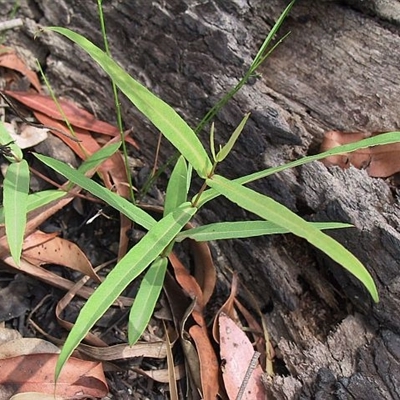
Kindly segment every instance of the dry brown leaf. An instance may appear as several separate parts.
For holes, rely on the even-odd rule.
[[[79,352],[93,359],[101,361],[109,361],[127,359],[138,357],[145,357],[161,359],[166,358],[166,344],[163,340],[159,342],[137,342],[135,345],[131,346],[127,344],[120,344],[107,347],[95,347],[84,344],[80,344],[78,348]]]
[[[191,314],[196,324],[188,329],[189,333],[195,342],[200,361],[200,368],[202,387],[202,392],[204,399],[215,399],[219,390],[219,381],[218,383],[219,367],[218,362],[207,331],[207,326],[203,314],[204,303],[202,291],[195,278],[190,275],[188,271],[173,252],[169,254],[169,259],[174,270],[176,280],[183,289],[195,303]]]
[[[4,359],[19,356],[33,354],[45,353],[50,354],[58,354],[60,351],[60,349],[52,343],[42,339],[36,338],[22,338],[11,340],[6,343],[0,344],[0,359]]]
[[[216,314],[213,323],[213,337],[216,342],[219,343],[219,328],[218,315],[222,312],[229,316],[231,319],[236,320],[237,316],[234,307],[234,302],[237,294],[238,286],[238,277],[236,272],[232,276],[232,280],[230,293],[228,298],[225,302],[220,308]]]
[[[13,329],[5,328],[1,327],[0,330],[0,344],[6,343],[6,342],[22,338],[22,335],[17,331]]]
[[[371,177],[380,177],[384,178],[395,174],[400,171],[400,142],[387,145],[375,146],[368,148],[362,149],[349,153],[327,157],[321,161],[327,166],[338,166],[344,169],[353,166],[359,169],[365,169]],[[346,144],[353,143],[380,133],[356,132],[350,132],[330,131],[325,134],[321,147],[321,152]]]
[[[41,92],[41,86],[38,78],[36,73],[27,67],[25,63],[18,57],[12,49],[2,46],[2,51],[0,54],[0,66],[14,70],[20,72],[23,76],[27,77],[32,86],[39,92]]]
[[[54,381],[54,373],[59,351],[58,347],[41,339],[33,338],[23,338],[17,333],[12,335],[12,330],[3,329],[0,333],[2,337],[16,338],[3,342],[0,346],[0,400],[5,400],[18,393],[39,391],[43,393],[72,397],[81,394],[88,396],[101,397],[107,394],[107,385],[101,363],[81,360],[71,357],[65,365],[55,388]]]
[[[12,394],[27,392],[33,392],[38,391],[49,394],[54,394],[67,397],[71,397],[82,394],[95,397],[104,397],[108,392],[107,385],[101,363],[81,360],[71,357],[64,366],[56,386],[54,382],[54,373],[58,355],[54,354],[33,354],[29,355],[19,356],[0,360],[0,393],[2,388],[12,389]],[[0,399],[8,400],[11,396],[5,397],[0,397]]]
[[[50,264],[56,264],[64,266],[80,272],[91,277],[95,282],[101,283],[101,279],[94,270],[90,262],[77,245],[65,239],[46,233],[39,231],[37,231],[25,238],[23,245],[23,250],[22,255],[25,259],[33,264],[39,265]]]
[[[74,324],[68,321],[61,318],[60,315],[69,304],[78,292],[89,279],[86,275],[78,281],[63,297],[57,304],[55,312],[58,324],[67,330],[71,330]],[[89,332],[88,332],[84,339],[86,342],[98,347],[107,347],[107,344],[97,336]],[[98,270],[98,268],[95,269]]]
[[[148,377],[158,382],[163,383],[168,383],[169,381],[169,373],[167,369],[155,370],[145,370],[138,368],[132,368],[134,371],[140,374]],[[181,379],[186,376],[185,375],[185,369],[183,364],[179,364],[174,367],[175,371],[175,375],[177,380]]]
[[[243,400],[266,400],[266,394],[261,379],[263,372],[258,362],[253,370],[249,369],[255,352],[249,340],[245,334],[226,314],[220,313],[219,317],[220,333],[220,353],[223,365],[223,378],[226,390],[230,399],[236,399],[244,381],[245,383],[245,388],[240,398]],[[247,371],[252,371],[249,375]]]
[[[166,339],[167,356],[168,378],[170,397],[171,400],[179,400],[178,390],[177,386],[177,382],[178,378],[177,379],[176,372],[174,362],[174,357],[172,351],[173,345],[170,339],[168,329],[164,321],[164,329],[166,333],[165,335]]]
[[[19,130],[17,125],[12,123],[4,122],[3,124],[7,131],[19,148],[24,149],[32,147],[40,143],[45,140],[48,136],[48,129],[31,126],[32,125],[23,124]]]
[[[33,264],[23,259],[20,260],[20,265],[17,266],[11,256],[6,256],[3,260],[6,264],[20,272],[23,272],[40,280],[52,286],[65,290],[70,290],[75,284],[75,282],[72,282],[39,266]],[[121,295],[113,305],[119,306],[123,306],[130,307],[132,304],[132,299],[122,296]],[[88,287],[82,287],[77,293],[81,298],[88,299],[94,290]]]
[[[190,248],[193,258],[195,266],[194,275],[202,291],[203,295],[204,306],[208,303],[211,297],[214,292],[216,283],[216,271],[209,246],[207,242],[197,242],[193,240],[189,239]]]
[[[15,395],[10,398],[10,400],[65,400],[65,397],[61,396],[55,396],[52,394],[48,394],[41,392],[27,392],[23,393],[20,393]]]
[[[119,136],[119,130],[114,126],[102,121],[97,120],[92,114],[81,108],[71,101],[57,99],[62,109],[64,114],[71,125],[76,127],[112,137]],[[64,121],[64,116],[61,114],[52,98],[49,96],[24,92],[4,91],[7,95],[17,100],[29,108],[40,113],[48,116],[53,120]],[[138,149],[138,145],[132,138],[126,138],[130,143]]]

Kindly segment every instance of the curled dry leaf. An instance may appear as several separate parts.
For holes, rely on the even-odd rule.
[[[33,87],[39,92],[41,91],[41,86],[38,78],[35,72],[28,68],[24,62],[18,57],[12,49],[1,46],[0,61],[0,66],[11,69],[17,71],[27,78]]]
[[[213,331],[213,337],[216,342],[219,343],[219,328],[218,315],[222,312],[233,320],[237,319],[237,315],[234,308],[234,304],[238,289],[238,278],[237,273],[234,273],[232,277],[231,290],[228,298],[218,311],[214,319],[212,333]]]
[[[138,368],[133,368],[134,371],[140,374],[148,377],[158,382],[164,383],[168,383],[169,381],[169,372],[167,369],[157,370],[145,370]],[[177,380],[179,380],[185,377],[185,365],[183,364],[179,364],[174,367],[174,373]]]
[[[89,276],[100,284],[101,280],[93,268],[90,262],[77,245],[65,239],[50,234],[44,233],[40,231],[36,231],[25,239],[23,246],[23,257],[30,262],[37,265],[52,264],[56,264],[68,267]]]
[[[25,124],[21,125],[20,133],[17,132],[17,128],[15,124],[4,122],[4,125],[11,137],[20,148],[24,149],[32,147],[40,143],[45,140],[48,136],[48,129],[35,127]]]
[[[195,343],[200,362],[200,371],[202,388],[202,392],[204,399],[215,399],[218,393],[219,389],[218,377],[219,373],[219,365],[207,331],[207,326],[203,314],[204,304],[203,293],[196,279],[192,276],[174,253],[169,254],[169,259],[174,270],[176,280],[182,288],[194,302],[191,313],[195,323],[187,330]]]
[[[321,161],[327,166],[338,166],[345,169],[351,165],[359,169],[365,169],[371,177],[388,177],[400,171],[400,143],[376,146],[362,149],[349,153],[327,157]],[[326,151],[335,147],[359,141],[380,133],[356,132],[350,132],[330,131],[326,133],[320,148],[321,152]]]

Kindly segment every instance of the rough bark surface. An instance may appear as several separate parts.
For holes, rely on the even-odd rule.
[[[269,398],[286,399],[400,399],[400,272],[399,196],[384,180],[369,178],[365,171],[328,169],[318,162],[262,180],[252,186],[311,220],[351,222],[356,228],[331,234],[364,262],[379,287],[381,302],[375,306],[358,282],[303,241],[290,236],[220,243],[217,248],[221,277],[227,274],[226,265],[240,272],[244,281],[266,308],[271,335],[287,371],[268,382]],[[286,22],[282,32],[291,31],[290,35],[268,59],[260,76],[244,88],[218,116],[217,126],[218,140],[223,143],[246,111],[252,111],[252,116],[237,146],[221,169],[229,177],[235,177],[288,161],[317,150],[324,131],[332,129],[381,131],[398,129],[400,51],[398,45],[400,10],[399,1],[349,1],[298,1]],[[128,72],[169,103],[194,126],[217,100],[240,79],[265,36],[287,3],[283,0],[220,0],[206,1],[174,0],[155,2],[144,1],[126,2],[113,0],[105,2],[104,7],[111,49],[114,56]],[[98,113],[102,119],[113,121],[114,115],[110,84],[104,73],[83,53],[70,43],[54,34],[46,33],[32,39],[39,26],[65,26],[102,45],[95,3],[74,0],[38,1],[21,1],[21,13],[26,19],[22,28],[9,34],[7,43],[15,46],[30,60],[39,59],[57,93],[70,95]],[[131,105],[124,99],[122,103],[125,126],[134,128],[134,134],[141,147],[141,156],[151,162],[158,137],[147,122],[140,119]],[[243,218],[246,214],[220,199],[201,215],[204,222]],[[161,155],[164,160],[172,151],[165,144]],[[0,13],[8,12],[5,4]]]

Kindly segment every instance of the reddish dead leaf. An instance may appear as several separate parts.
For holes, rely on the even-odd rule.
[[[232,277],[231,290],[228,298],[225,302],[220,308],[215,317],[213,323],[213,336],[215,341],[219,344],[219,336],[218,315],[222,312],[233,320],[237,319],[236,313],[234,309],[234,303],[238,288],[238,280],[237,273],[234,273]]]
[[[260,354],[260,364],[265,371],[266,364],[266,357],[270,362],[274,356],[274,352],[273,348],[271,344],[268,339],[268,350],[266,352],[266,340],[268,337],[268,332],[260,326],[256,319],[253,316],[240,302],[236,297],[234,300],[236,306],[246,321],[252,336],[255,343],[255,347]],[[261,312],[259,309],[259,314],[261,318],[263,317]],[[272,369],[270,372],[272,373]]]
[[[325,158],[322,162],[327,166],[338,166],[344,169],[352,165],[359,169],[365,169],[371,177],[388,177],[400,171],[400,143],[394,143],[392,144],[372,147],[358,150],[353,152],[340,155],[332,156]],[[325,151],[341,145],[353,143],[372,136],[378,135],[380,133],[354,132],[349,132],[331,131],[326,133],[323,141],[321,145],[321,151]]]
[[[78,143],[67,136],[70,135],[68,128],[62,123],[52,120],[46,115],[36,112],[35,115],[39,121],[48,126],[54,126],[66,134],[62,135],[60,132],[54,131],[53,133],[67,144],[81,159],[85,159],[102,148],[95,139],[91,136],[87,130],[75,128],[75,133],[77,138],[80,142]],[[102,178],[105,186],[111,190],[115,187],[118,194],[128,199],[130,198],[129,186],[124,161],[120,152],[114,154],[97,168],[98,173]],[[125,215],[121,214],[120,229],[120,240],[118,258],[119,260],[126,254],[129,243],[129,235],[126,234],[131,228],[131,221]],[[90,172],[95,174],[95,171]]]
[[[251,368],[254,351],[253,347],[244,332],[227,316],[221,312],[219,316],[220,336],[220,353],[222,361],[223,378],[226,390],[230,399],[236,399],[242,386],[246,386],[245,387],[240,398],[243,400],[266,400],[266,394],[261,379],[263,372],[257,361],[255,368]]]
[[[0,53],[0,66],[11,69],[17,71],[27,78],[34,88],[39,92],[41,91],[41,86],[38,78],[35,72],[29,69],[23,61],[17,56],[13,50],[7,49],[8,51]],[[2,47],[2,48],[3,51],[6,48]]]
[[[114,126],[102,121],[97,120],[91,113],[79,107],[71,101],[63,100],[59,99],[58,101],[67,119],[72,126],[98,133],[114,137],[119,135],[119,130]],[[6,94],[20,102],[32,110],[37,111],[48,116],[53,120],[64,121],[64,118],[58,109],[52,98],[49,96],[38,94],[34,94],[27,92],[21,92],[5,91]],[[129,138],[130,143],[138,148],[137,144],[133,139]]]
[[[71,357],[65,365],[56,386],[54,380],[54,373],[58,355],[54,354],[31,354],[4,359],[0,361],[0,386],[6,387],[12,390],[12,394],[18,393],[39,391],[43,393],[54,394],[67,397],[71,397],[83,395],[97,397],[104,397],[108,392],[107,385],[101,363],[81,360]]]
[[[189,328],[189,332],[195,342],[200,361],[200,369],[203,395],[204,399],[215,399],[219,390],[219,384],[218,380],[219,368],[217,359],[208,335],[206,323],[203,314],[204,301],[202,292],[199,285],[193,276],[190,275],[188,271],[173,252],[168,256],[174,270],[176,280],[183,289],[195,303],[191,314],[196,324]]]
[[[193,240],[189,240],[191,252],[192,252],[195,266],[194,275],[202,291],[203,295],[204,306],[207,304],[213,293],[215,288],[216,282],[216,271],[209,246],[206,242],[197,242]]]
[[[68,267],[89,276],[100,284],[101,280],[94,270],[90,262],[77,245],[65,239],[49,234],[37,231],[30,235],[24,240],[22,256],[31,263],[39,265],[50,264],[56,264]]]

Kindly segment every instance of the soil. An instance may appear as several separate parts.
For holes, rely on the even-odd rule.
[[[329,168],[320,163],[313,163],[266,178],[250,186],[286,205],[304,218],[314,221],[338,221],[353,223],[355,228],[330,233],[366,265],[378,287],[381,302],[373,304],[367,293],[353,277],[302,240],[289,235],[213,243],[212,248],[218,270],[218,283],[214,303],[221,304],[229,290],[232,270],[237,270],[244,285],[252,291],[267,318],[269,333],[277,355],[276,374],[267,385],[270,399],[400,399],[400,344],[399,300],[400,218],[398,188],[389,180],[370,178],[365,170]],[[398,43],[400,14],[398,1],[304,1],[296,3],[281,31],[292,33],[271,55],[257,76],[216,116],[217,141],[224,143],[246,111],[251,111],[251,117],[237,146],[219,171],[230,179],[317,152],[325,130],[384,132],[399,129],[398,100],[400,96]],[[132,75],[176,109],[194,127],[211,106],[240,79],[267,33],[287,3],[283,0],[261,1],[203,1],[177,0],[166,2],[122,2],[111,0],[103,5],[112,55]],[[66,40],[47,32],[33,39],[40,26],[64,26],[82,34],[101,47],[102,43],[95,3],[75,1],[38,2],[21,0],[17,15],[24,18],[23,27],[7,33],[6,44],[15,48],[35,69],[34,58],[39,60],[58,95],[69,95],[103,120],[115,123],[111,87],[107,77],[87,56]],[[121,101],[125,127],[132,128],[141,150],[131,149],[131,155],[151,169],[159,135],[123,97]],[[163,398],[163,387],[125,371],[109,373],[110,398]],[[199,214],[198,223],[252,218],[229,202],[219,199]],[[25,305],[17,312],[23,320],[11,319],[8,325],[24,327],[24,313],[35,306],[48,293],[61,296],[52,286],[28,279],[31,297],[20,295],[16,303]],[[113,247],[113,239],[82,232],[73,240],[95,239],[88,244],[96,256]],[[82,219],[71,207],[56,217],[78,227]],[[161,145],[160,162],[165,162],[173,152],[165,141]],[[45,321],[46,308],[41,322],[61,335],[54,321]],[[0,12],[5,19],[14,5],[5,3]],[[209,138],[205,130],[201,135],[205,144]]]

